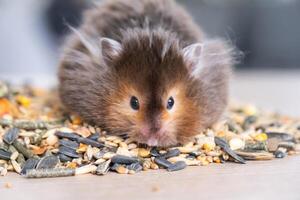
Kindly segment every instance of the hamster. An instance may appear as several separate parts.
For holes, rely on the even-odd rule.
[[[153,146],[172,146],[190,141],[194,136],[213,124],[220,118],[227,104],[228,94],[228,87],[233,61],[233,47],[220,39],[208,39],[186,11],[173,0],[108,0],[85,12],[82,25],[77,29],[71,28],[73,32],[69,37],[65,45],[59,68],[59,86],[60,98],[67,109],[79,115],[87,122],[100,126],[109,133],[117,135],[126,133],[137,142]]]

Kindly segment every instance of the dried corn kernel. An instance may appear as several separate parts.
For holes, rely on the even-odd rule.
[[[255,140],[259,141],[263,142],[261,141],[266,141],[268,138],[267,134],[263,133],[259,134],[254,137]]]
[[[25,107],[29,107],[31,103],[31,100],[27,97],[22,95],[18,95],[17,97],[16,95],[16,101],[21,105]]]

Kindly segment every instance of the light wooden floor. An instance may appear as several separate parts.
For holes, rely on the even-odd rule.
[[[282,160],[249,162],[245,165],[232,163],[228,164],[216,164],[206,167],[191,167],[182,171],[170,173],[164,171],[150,172],[144,172],[134,175],[123,175],[111,174],[102,177],[90,175],[64,178],[44,179],[28,179],[22,178],[14,174],[0,178],[0,195],[1,199],[23,200],[26,199],[35,200],[33,199],[44,200],[63,199],[82,200],[99,199],[138,200],[142,199],[146,200],[165,199],[221,199],[225,200],[244,199],[254,200],[265,199],[291,199],[300,200],[300,156],[294,156]],[[12,188],[8,189],[3,186],[7,182],[12,183]]]

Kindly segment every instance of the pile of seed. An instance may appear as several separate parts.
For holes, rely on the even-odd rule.
[[[169,171],[181,170],[189,166],[206,166],[212,163],[218,163],[233,162],[245,164],[247,160],[270,160],[276,158],[280,158],[300,152],[300,120],[279,114],[264,112],[251,105],[239,105],[235,104],[229,108],[223,120],[196,136],[194,140],[185,145],[167,148],[151,148],[131,140],[125,133],[119,136],[110,135],[99,127],[95,127],[82,122],[79,117],[65,113],[60,105],[55,91],[46,91],[28,86],[23,86],[19,88],[11,87],[7,84],[0,82],[0,175],[4,176],[10,170],[29,178],[35,178],[69,176],[90,173],[103,176],[109,172],[116,172],[122,174],[134,174],[142,171],[162,169]]]

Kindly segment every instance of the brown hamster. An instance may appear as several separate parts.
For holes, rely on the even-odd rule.
[[[78,114],[87,122],[98,125],[112,134],[127,134],[138,142],[147,144],[151,146],[168,146],[189,141],[192,137],[218,120],[225,108],[227,103],[229,77],[233,60],[231,47],[221,40],[207,40],[202,32],[185,10],[172,0],[109,0],[86,12],[82,26],[77,30],[73,29],[73,33],[65,45],[65,50],[62,56],[59,72],[60,88],[60,96],[63,103],[69,110]]]

